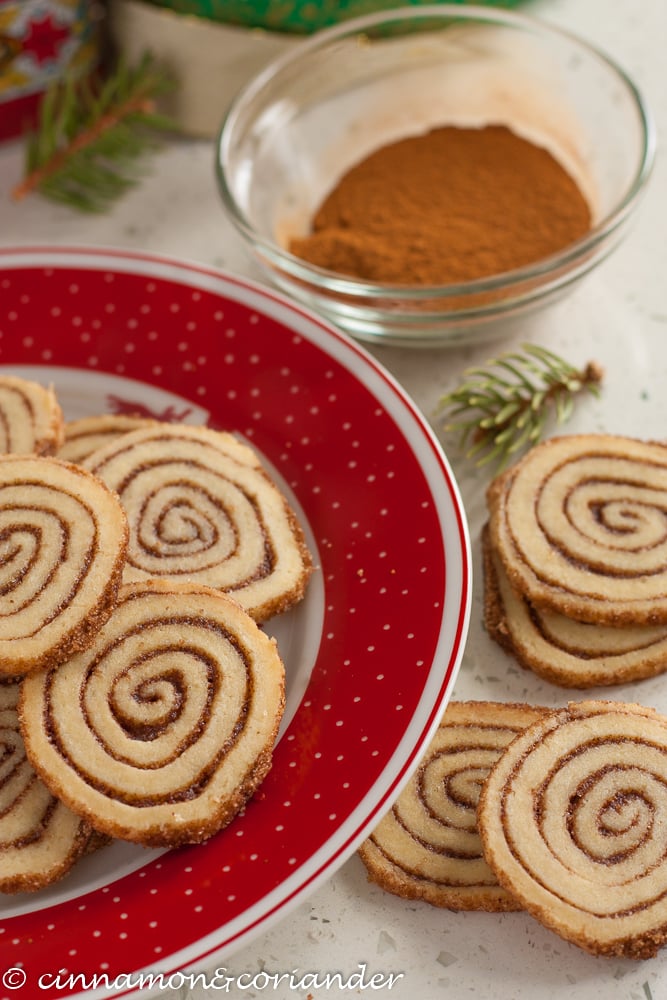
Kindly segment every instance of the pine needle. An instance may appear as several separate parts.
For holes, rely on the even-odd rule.
[[[156,132],[175,129],[175,124],[155,111],[155,99],[171,87],[171,81],[157,68],[147,53],[135,68],[129,68],[122,60],[98,88],[69,76],[50,87],[42,102],[36,130],[27,140],[24,179],[11,193],[17,201],[38,190],[43,196],[86,212],[102,212],[143,176],[141,157],[158,145]]]
[[[439,410],[446,412],[445,430],[458,433],[461,445],[467,458],[476,460],[476,465],[494,464],[501,469],[522,451],[535,444],[543,435],[550,419],[558,425],[565,423],[572,415],[575,398],[583,392],[599,395],[603,372],[597,363],[590,362],[580,371],[547,349],[524,343],[521,352],[510,352],[488,362],[488,367],[467,369],[459,387],[441,398]]]

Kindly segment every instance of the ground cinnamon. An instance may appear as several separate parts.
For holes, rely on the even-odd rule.
[[[591,209],[577,184],[551,153],[502,126],[491,125],[479,128],[442,127],[380,148],[350,170],[336,186],[313,217],[311,235],[290,240],[291,253],[329,270],[374,282],[426,285],[452,284],[485,277],[537,262],[585,235],[591,225]]]

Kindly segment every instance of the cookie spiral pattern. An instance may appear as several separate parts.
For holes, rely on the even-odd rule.
[[[35,773],[27,758],[19,729],[17,712],[19,681],[0,680],[0,892],[36,891],[64,876],[87,848],[92,833],[89,826],[53,797]]]
[[[500,881],[536,918],[568,940],[593,953],[638,958],[654,956],[667,937],[667,861],[665,843],[667,816],[667,719],[638,705],[588,700],[545,715],[512,743],[491,771],[480,797],[478,821],[486,858]]]
[[[312,565],[301,528],[287,502],[261,466],[256,454],[229,434],[202,427],[164,425],[135,431],[91,455],[84,464],[118,493],[130,522],[130,542],[124,579],[129,582],[155,578],[190,579],[230,593],[258,622],[290,607],[302,598]]]
[[[511,587],[502,564],[489,544],[484,544],[484,613],[487,632],[501,646],[513,655],[520,664],[549,681],[565,687],[585,689],[595,686],[617,685],[655,676],[667,670],[667,625],[636,625],[618,626],[580,622],[545,608],[538,608]]]
[[[2,376],[0,380],[0,453],[32,454],[50,455],[55,453],[62,442],[64,434],[64,421],[62,412],[54,391],[35,382],[12,376]]]
[[[127,521],[118,500],[101,481],[79,468],[48,456],[0,456],[0,674],[19,675],[64,660],[87,644],[111,612],[122,573],[128,534]]]
[[[31,763],[51,790],[100,833],[156,847],[203,841],[231,821],[269,771],[275,737],[284,707],[284,669],[274,641],[229,596],[198,585],[157,580],[122,587],[116,609],[90,648],[59,667],[32,675],[23,682],[20,706],[21,729]]]
[[[667,622],[667,446],[602,434],[556,437],[531,450],[489,493],[492,541],[504,565],[512,585],[539,607],[547,606],[577,620],[613,624],[654,624]]]
[[[157,421],[144,417],[121,414],[102,414],[82,418],[64,423],[64,440],[58,451],[58,457],[77,464],[84,462],[94,451],[114,441],[123,434],[145,427],[155,425]]]
[[[484,858],[476,823],[476,809],[481,787],[489,771],[507,745],[531,723],[543,716],[544,710],[526,705],[483,702],[451,702],[439,728],[418,768],[391,809],[360,848],[359,853],[372,881],[399,896],[424,900],[436,906],[459,910],[509,911],[521,908],[513,896],[500,886]]]

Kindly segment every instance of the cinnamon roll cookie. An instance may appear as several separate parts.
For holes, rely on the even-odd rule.
[[[38,890],[63,877],[87,849],[92,833],[90,826],[54,798],[38,777],[27,759],[18,724],[17,705],[19,694],[19,681],[0,679],[0,892],[9,893]]]
[[[504,569],[488,540],[488,531],[484,529],[482,545],[484,560],[484,616],[487,633],[522,665],[552,683],[571,688],[586,688],[632,682],[657,675],[667,670],[667,625],[598,625],[574,620],[547,608],[538,608],[511,587]]]
[[[510,470],[492,484],[489,494],[491,540],[512,586],[537,607],[551,609],[577,621],[615,625],[667,623],[667,446],[619,436],[596,434],[555,437],[533,448]]]
[[[58,457],[77,464],[81,463],[94,451],[115,440],[123,434],[145,427],[154,425],[158,422],[150,418],[123,414],[100,414],[66,422],[64,426],[64,441],[58,451]]]
[[[284,669],[275,644],[231,597],[201,585],[158,580],[122,586],[116,610],[89,649],[56,668],[29,676],[23,682],[19,709],[22,733],[30,761],[52,792],[99,831],[110,836],[152,846],[172,846],[203,841],[230,822],[264,779],[271,765],[273,747],[284,706]]]
[[[476,822],[476,809],[481,787],[489,771],[508,744],[531,723],[542,718],[546,710],[526,705],[485,702],[451,702],[447,708],[442,721],[418,768],[391,809],[360,848],[359,853],[371,880],[398,896],[424,900],[436,906],[458,910],[508,911],[522,908],[512,894],[500,885],[484,858]]]
[[[19,675],[62,661],[90,643],[95,633],[111,613],[123,570],[128,534],[126,517],[116,496],[89,472],[51,457],[7,455],[0,457],[0,674]]]
[[[259,622],[289,608],[302,598],[312,564],[297,517],[252,450],[230,434],[203,427],[162,424],[129,433],[91,455],[84,464],[117,492],[130,521],[130,541],[124,580],[128,582],[155,578],[190,579],[229,593]]]
[[[586,700],[546,714],[512,742],[489,773],[479,800],[478,820],[485,856],[499,881],[537,919],[569,941],[594,954],[642,958],[654,956],[667,938],[667,862],[664,839],[667,822],[667,718],[639,705]]]
[[[62,411],[53,389],[45,387],[33,381],[13,376],[0,376],[0,453],[31,454],[51,455],[55,453],[63,441],[64,431],[64,421]]]

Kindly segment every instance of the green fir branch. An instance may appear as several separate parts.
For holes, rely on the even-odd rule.
[[[542,437],[550,420],[560,425],[568,421],[572,414],[576,397],[585,391],[598,396],[603,374],[599,365],[590,361],[581,371],[547,349],[524,343],[520,352],[509,352],[489,361],[487,367],[467,369],[459,386],[441,398],[438,411],[445,414],[445,431],[456,433],[467,458],[475,460],[478,467],[489,463],[501,468],[520,453],[538,442]]]
[[[121,61],[113,72],[96,88],[90,81],[78,81],[69,76],[50,87],[42,102],[36,130],[27,139],[24,180],[12,191],[16,201],[36,190],[46,197],[86,212],[102,212],[144,175],[141,158],[159,145],[157,133],[176,129],[173,122],[155,111],[155,99],[172,87],[171,81],[154,63],[147,53],[134,68]]]

